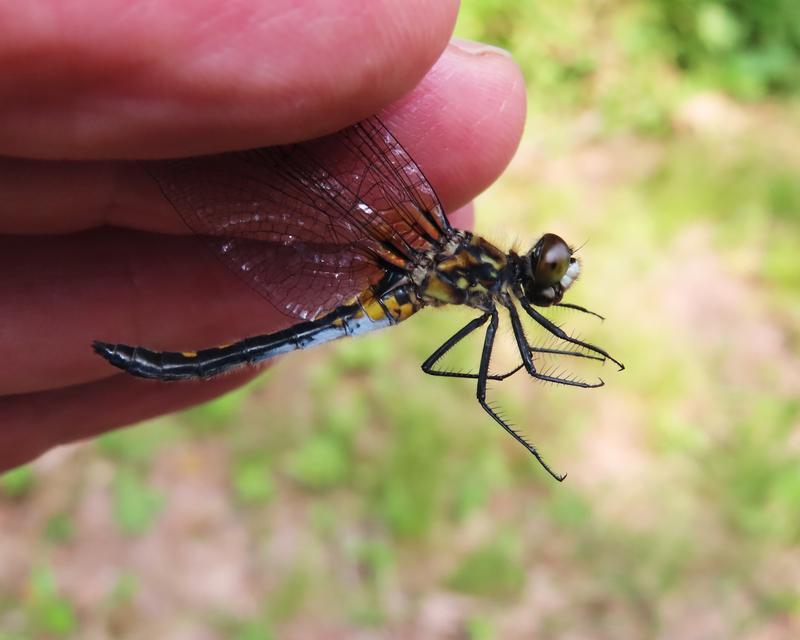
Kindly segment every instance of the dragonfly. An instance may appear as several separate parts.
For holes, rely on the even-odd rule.
[[[134,376],[166,381],[210,378],[239,367],[256,364],[285,353],[396,325],[427,307],[461,304],[479,313],[422,362],[422,370],[429,375],[476,380],[476,397],[483,410],[559,481],[565,479],[548,465],[535,446],[506,420],[487,399],[487,382],[504,380],[523,368],[533,379],[575,387],[592,388],[604,385],[601,378],[594,383],[537,369],[535,358],[541,353],[614,362],[621,371],[625,367],[602,348],[575,338],[537,309],[557,306],[598,315],[580,306],[561,301],[580,273],[581,264],[572,248],[558,235],[545,232],[527,252],[503,251],[480,236],[452,226],[435,191],[415,161],[376,115],[328,136],[295,144],[142,163],[165,197],[192,232],[201,238],[221,261],[288,320],[288,329],[246,338],[232,344],[194,351],[157,351],[142,347],[94,341],[93,350],[113,365]],[[490,373],[490,361],[499,324],[499,309],[507,312],[521,361],[515,369],[501,374]],[[486,324],[477,374],[450,370],[436,366],[454,346]],[[555,338],[553,348],[531,345],[525,334],[519,308]]]

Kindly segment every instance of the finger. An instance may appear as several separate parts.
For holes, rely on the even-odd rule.
[[[254,370],[250,369],[219,379],[178,384],[151,383],[123,375],[118,375],[96,382],[37,393],[0,397],[0,414],[4,417],[0,434],[0,473],[29,461],[54,446],[97,435],[108,430],[203,402],[243,384],[254,375]]]
[[[454,211],[448,215],[448,217],[453,226],[459,229],[472,229],[474,225],[475,215],[474,203],[470,202],[470,203]]]
[[[0,341],[0,361],[13,364],[0,369],[0,393],[21,393],[87,381],[111,374],[111,369],[88,349],[91,340],[143,344],[157,348],[191,348],[211,346],[245,336],[268,332],[285,325],[287,320],[209,257],[192,239],[109,230],[63,237],[7,237],[0,254],[0,297],[11,311],[5,325],[15,341]],[[504,169],[518,142],[524,117],[524,95],[516,66],[506,56],[450,51],[444,63],[451,72],[446,80],[426,82],[385,116],[414,157],[421,156],[420,164],[448,207],[469,201]],[[154,195],[165,211],[164,219],[179,224],[170,208]],[[431,73],[443,73],[438,64]],[[406,114],[417,108],[416,118]]]
[[[420,165],[447,209],[451,210],[466,203],[492,182],[506,166],[517,146],[525,118],[525,92],[519,69],[508,56],[493,49],[475,49],[468,42],[450,46],[419,85],[408,95],[385,109],[381,115],[400,142]],[[155,184],[138,165],[131,163],[89,162],[64,163],[0,158],[0,233],[66,233],[104,224],[167,233],[184,233],[188,230],[165,200]]]
[[[217,261],[195,237],[151,234],[111,229],[100,229],[66,236],[0,236],[0,297],[7,311],[2,327],[5,338],[0,340],[0,395],[22,394],[79,384],[116,374],[116,370],[91,351],[93,340],[145,345],[154,349],[184,350],[230,343],[244,337],[268,333],[292,322]],[[460,216],[468,219],[470,212],[467,208]],[[268,244],[264,250],[267,256],[271,248]]]
[[[64,4],[58,0],[0,5],[3,34],[0,50],[0,153],[25,157],[116,158],[177,156],[289,142],[327,133],[369,115],[413,87],[441,53],[451,34],[458,6],[457,0],[373,0],[365,3],[337,0],[324,2],[217,0],[189,3],[176,0],[134,5],[122,0],[109,0]]]
[[[89,347],[94,339],[140,343],[145,339],[152,348],[179,348],[177,340],[184,341],[184,347],[229,343],[244,336],[260,334],[287,324],[288,320],[219,264],[194,237],[165,236],[104,229],[61,237],[0,237],[0,267],[5,275],[0,280],[0,298],[9,304],[3,330],[15,338],[0,341],[0,394],[25,393],[73,384],[113,374],[104,361],[90,356]],[[474,217],[471,204],[455,213],[454,219],[468,226]]]
[[[4,311],[0,348],[0,395],[27,393],[78,384],[119,373],[90,351],[92,340],[151,345],[155,348],[211,346],[266,331],[287,320],[216,260],[195,237],[158,235],[111,229],[98,230],[63,236],[0,236],[0,295]]]
[[[447,212],[463,206],[491,185],[507,166],[516,151],[523,132],[526,114],[526,88],[519,68],[507,52],[480,43],[458,40],[452,43],[437,63],[414,90],[387,108],[384,118],[389,128],[417,161],[439,194]]]

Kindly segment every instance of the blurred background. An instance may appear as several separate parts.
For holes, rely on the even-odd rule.
[[[578,638],[787,639],[800,637],[800,7],[796,0],[464,0],[457,34],[510,48],[526,74],[530,108],[526,135],[511,168],[478,202],[478,230],[503,246],[516,240],[524,247],[548,230],[582,247],[584,273],[568,299],[607,315],[605,323],[571,312],[553,316],[627,363],[625,373],[596,363],[553,362],[590,380],[602,374],[605,389],[584,391],[535,383],[522,374],[492,388],[492,395],[555,468],[570,475],[558,485],[479,409],[471,382],[426,378],[419,363],[469,317],[463,310],[428,312],[389,332],[292,355],[248,387],[202,407],[59,450],[0,479],[0,638],[186,638],[199,639],[412,638],[455,639]],[[473,343],[452,355],[451,366],[475,368]],[[501,345],[498,366],[511,359],[511,346]]]

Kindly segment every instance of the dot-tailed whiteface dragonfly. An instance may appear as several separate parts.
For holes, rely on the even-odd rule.
[[[208,378],[240,366],[257,363],[287,352],[395,325],[427,306],[466,305],[480,313],[432,353],[421,368],[430,375],[477,380],[477,401],[490,416],[534,456],[553,477],[562,480],[544,461],[537,450],[487,402],[487,381],[504,379],[523,368],[535,379],[579,387],[601,387],[602,379],[594,383],[538,371],[533,358],[538,352],[611,361],[624,368],[603,349],[573,337],[542,314],[535,307],[562,306],[592,314],[584,308],[560,301],[579,274],[580,264],[569,245],[555,234],[544,234],[527,253],[503,252],[477,235],[452,227],[436,194],[416,163],[376,116],[331,135],[308,142],[208,156],[150,162],[144,165],[176,211],[194,233],[202,237],[224,264],[294,323],[287,329],[200,351],[168,352],[95,341],[94,350],[115,366],[136,376],[165,380]],[[437,363],[453,346],[488,322],[477,374],[436,369]],[[498,307],[507,311],[522,362],[514,370],[498,375],[490,374],[489,366],[499,322]],[[534,347],[526,339],[517,306],[565,345],[565,349]]]

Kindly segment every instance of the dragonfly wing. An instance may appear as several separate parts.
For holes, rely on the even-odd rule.
[[[192,232],[203,237],[222,262],[283,314],[292,318],[312,319],[350,299],[383,277],[387,263],[403,269],[422,250],[435,247],[450,227],[436,194],[414,161],[378,119],[371,118],[329,136],[302,143],[214,155],[145,163],[145,167]]]

